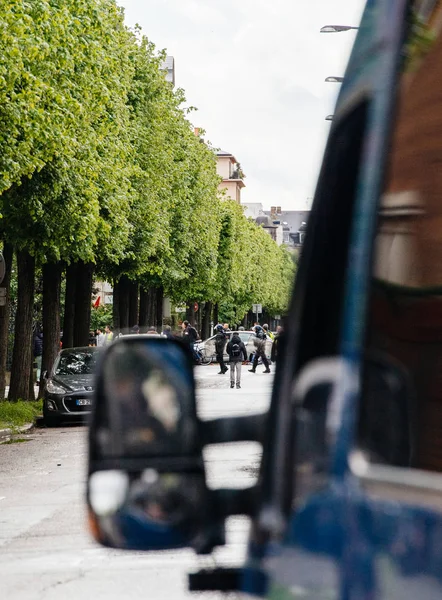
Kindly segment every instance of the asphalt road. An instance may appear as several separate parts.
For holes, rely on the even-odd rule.
[[[228,545],[215,551],[212,557],[199,558],[189,550],[149,553],[125,552],[101,548],[88,535],[85,515],[86,427],[68,426],[54,429],[35,429],[21,438],[25,441],[0,446],[0,597],[13,600],[126,599],[172,600],[196,597],[186,591],[186,576],[189,571],[217,564],[240,564],[244,556],[249,523],[247,518],[231,518],[228,522]],[[265,411],[269,402],[272,377],[261,373],[261,367],[255,376],[243,368],[242,390],[230,389],[228,375],[217,375],[217,366],[196,368],[198,387],[198,408],[201,418],[206,419],[235,414],[250,414]],[[260,445],[251,443],[236,443],[206,448],[205,455],[209,485],[215,487],[229,486],[244,487],[252,484],[260,456]],[[226,598],[220,594],[199,594],[201,598]]]

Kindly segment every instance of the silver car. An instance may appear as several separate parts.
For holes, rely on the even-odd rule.
[[[216,361],[215,340],[215,334],[209,338],[203,341],[196,343],[196,349],[201,353],[202,363],[206,365]],[[255,353],[256,349],[254,342],[257,338],[253,331],[237,331],[235,332],[229,332],[227,336],[232,337],[233,333],[237,333],[242,341],[243,341],[246,347],[248,359],[250,360],[251,355]],[[270,360],[272,345],[272,340],[267,337],[266,344],[266,357]],[[226,350],[224,348],[224,359],[226,363],[229,359]],[[227,346],[228,339],[225,345]]]

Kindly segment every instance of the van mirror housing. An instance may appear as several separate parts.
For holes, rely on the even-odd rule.
[[[217,544],[224,543],[223,525],[213,524],[210,513],[212,504],[208,496],[202,452],[201,424],[197,416],[192,359],[187,349],[178,340],[137,336],[132,338],[121,338],[109,347],[103,357],[97,373],[96,394],[89,435],[89,466],[87,496],[91,527],[96,540],[110,547],[138,550],[153,550],[186,547],[190,546],[200,553],[208,552]]]

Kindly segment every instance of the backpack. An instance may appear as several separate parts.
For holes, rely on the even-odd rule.
[[[240,357],[241,353],[241,348],[240,344],[237,343],[233,343],[231,347],[231,352],[232,358],[236,358]]]

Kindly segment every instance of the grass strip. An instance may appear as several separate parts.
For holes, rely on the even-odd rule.
[[[11,402],[4,400],[0,402],[0,429],[11,428],[16,429],[28,423],[34,422],[35,417],[42,413],[42,400],[34,401],[25,401]]]

